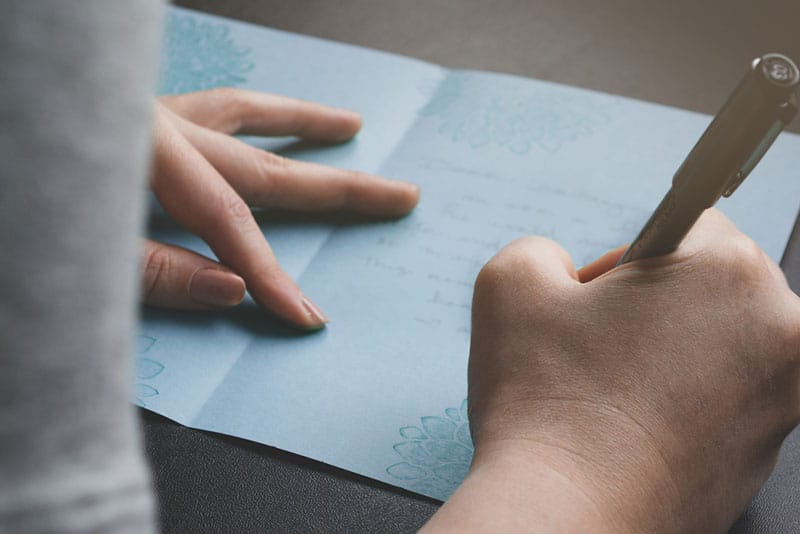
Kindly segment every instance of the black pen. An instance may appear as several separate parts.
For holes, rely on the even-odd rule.
[[[748,175],[772,144],[777,136],[796,114],[798,106],[797,88],[800,84],[800,71],[792,60],[782,54],[770,53],[754,59],[748,71],[674,175],[671,187],[633,242],[619,261],[618,265],[639,259],[663,255],[674,251],[703,212],[714,205],[721,196],[729,197]]]

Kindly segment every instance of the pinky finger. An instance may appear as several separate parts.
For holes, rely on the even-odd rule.
[[[142,266],[142,300],[145,304],[163,308],[193,310],[210,310],[231,307],[241,302],[245,295],[245,283],[243,279],[222,265],[205,257],[186,249],[149,240],[145,240],[143,247]]]

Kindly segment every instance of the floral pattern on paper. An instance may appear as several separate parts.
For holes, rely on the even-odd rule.
[[[447,136],[454,142],[465,143],[475,149],[493,145],[503,147],[516,154],[526,154],[537,148],[549,153],[555,153],[565,145],[583,136],[589,135],[599,126],[610,121],[609,115],[597,106],[594,101],[578,93],[570,94],[520,86],[517,82],[509,86],[509,91],[505,93],[490,90],[495,86],[483,88],[487,80],[463,72],[453,72],[442,83],[430,101],[421,111],[421,116],[435,118],[439,123],[438,130],[440,134]]]
[[[201,90],[224,86],[237,86],[247,81],[246,75],[254,66],[250,59],[251,49],[238,44],[230,37],[228,25],[218,23],[200,22],[194,17],[172,14],[167,17],[160,89],[161,94],[174,94]]]
[[[160,374],[165,368],[163,364],[153,359],[141,356],[150,350],[157,340],[151,336],[137,335],[136,350],[135,371],[136,381],[134,385],[134,391],[137,403],[143,407],[147,406],[145,400],[159,395],[159,391],[154,387],[144,382],[154,378]]]
[[[467,403],[466,398],[459,408],[447,408],[442,416],[421,416],[419,425],[400,427],[399,434],[404,440],[394,444],[393,449],[402,461],[395,463],[387,468],[386,472],[401,485],[410,489],[445,501],[455,490],[467,474],[474,450],[470,435],[467,413]]]

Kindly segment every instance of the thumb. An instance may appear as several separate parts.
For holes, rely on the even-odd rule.
[[[580,269],[577,274],[580,282],[584,283],[588,282],[609,271],[614,268],[619,260],[627,249],[628,245],[623,245],[605,253],[600,257],[591,262]]]
[[[142,265],[142,299],[145,304],[157,307],[177,309],[200,310],[220,309],[236,305],[244,298],[246,289],[244,280],[221,264],[186,249],[145,239],[143,248]]]

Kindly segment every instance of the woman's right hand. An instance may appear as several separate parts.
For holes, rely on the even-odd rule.
[[[428,526],[476,529],[488,524],[496,531],[536,530],[546,532],[722,532],[729,528],[771,472],[781,443],[800,418],[800,300],[789,288],[780,268],[718,211],[709,210],[672,255],[615,266],[624,246],[577,272],[566,252],[550,240],[529,237],[510,244],[485,266],[475,284],[472,341],[469,366],[469,414],[475,449],[474,463],[464,484]]]

